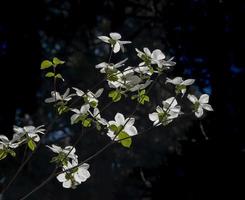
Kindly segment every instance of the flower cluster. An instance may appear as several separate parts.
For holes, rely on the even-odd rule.
[[[52,162],[54,162],[58,164],[58,166],[61,166],[63,172],[58,175],[57,178],[59,182],[62,182],[63,187],[66,188],[75,188],[81,183],[86,181],[90,176],[90,174],[88,170],[90,164],[84,163],[82,165],[78,166],[78,157],[75,153],[76,151],[75,147],[71,146],[67,146],[64,148],[62,148],[56,145],[51,145],[53,146],[46,146],[50,149],[55,153],[58,155],[54,157],[53,156]]]
[[[14,135],[13,133],[13,137],[10,141],[5,135],[0,135],[0,160],[3,159],[9,154],[14,157],[17,154],[13,151],[22,144],[25,143],[27,143],[28,147],[33,151],[36,147],[36,143],[40,141],[40,137],[39,134],[44,134],[45,129],[44,128],[43,129],[44,125],[42,125],[37,127],[31,126],[27,126],[21,127],[15,126],[13,127]]]

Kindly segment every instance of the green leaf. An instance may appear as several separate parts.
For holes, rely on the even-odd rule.
[[[13,157],[17,156],[16,155],[16,154],[13,150],[9,149],[8,148],[8,153]]]
[[[97,106],[98,105],[96,101],[93,101],[89,103],[91,107],[96,108]]]
[[[5,150],[1,149],[0,150],[0,160],[4,159],[7,155],[7,152]]]
[[[31,138],[28,142],[28,146],[30,149],[30,150],[34,151],[36,147],[36,144]]]
[[[118,131],[118,127],[115,125],[113,124],[109,126],[109,129],[114,132],[117,132]]]
[[[120,100],[122,95],[121,95],[120,91],[114,90],[110,92],[109,93],[109,97],[111,97],[114,103],[115,102],[116,102]]]
[[[144,105],[145,102],[149,102],[150,101],[149,96],[143,94],[143,95],[140,96],[138,100],[139,103],[143,105]]]
[[[122,131],[117,135],[119,136],[117,136],[120,141],[121,139],[120,143],[123,144],[121,145],[127,148],[129,148],[131,146],[132,142],[132,138],[130,138],[128,134],[126,132]],[[126,138],[128,139],[125,139]]]
[[[59,59],[56,57],[54,57],[53,60],[53,64],[55,65],[64,64],[66,62]]]
[[[82,123],[84,127],[90,127],[91,125],[92,119],[90,118],[86,118],[85,121],[84,119]]]
[[[53,72],[49,72],[45,74],[45,77],[53,77],[54,75],[54,73]]]
[[[59,73],[54,77],[57,78],[58,78],[62,80],[63,82],[64,80],[64,79],[60,73]]]
[[[45,69],[50,67],[53,66],[53,63],[48,60],[44,60],[41,64],[41,69]]]

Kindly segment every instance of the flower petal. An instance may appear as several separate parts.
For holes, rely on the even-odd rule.
[[[200,96],[199,101],[201,104],[208,103],[209,101],[209,95],[205,94],[204,94]]]
[[[196,117],[200,118],[203,114],[203,108],[201,107],[199,107],[197,111],[195,113]]]
[[[117,42],[116,42],[113,47],[113,51],[114,53],[118,53],[120,50],[120,44]]]
[[[196,96],[190,94],[189,93],[187,97],[194,105],[198,100],[196,97]]]
[[[158,113],[154,112],[155,113],[151,113],[148,115],[150,120],[152,121],[156,121],[159,120]]]
[[[117,113],[115,116],[115,120],[117,124],[124,126],[125,124],[125,120],[124,116],[120,113]]]
[[[113,32],[109,34],[110,36],[113,40],[117,40],[121,39],[121,35],[119,33]]]
[[[188,79],[184,81],[180,84],[183,85],[187,85],[185,86],[189,85],[192,85],[195,81],[195,79]]]
[[[201,104],[202,108],[209,111],[213,111],[213,109],[211,105],[207,104]]]
[[[99,39],[106,43],[109,43],[110,38],[106,36],[98,36],[98,40]]]

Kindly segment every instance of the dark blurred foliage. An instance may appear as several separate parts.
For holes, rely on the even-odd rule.
[[[0,120],[1,134],[11,135],[12,124],[23,125],[25,121],[31,123],[27,113],[37,125],[51,121],[54,116],[50,111],[50,105],[44,105],[43,99],[48,96],[52,86],[50,82],[44,79],[39,69],[41,60],[56,56],[67,61],[62,69],[66,82],[59,88],[62,92],[66,87],[76,86],[85,90],[90,88],[103,77],[95,70],[94,65],[108,59],[108,50],[96,40],[96,36],[115,31],[121,33],[125,39],[133,41],[133,45],[127,47],[127,52],[132,63],[137,64],[133,47],[141,48],[145,47],[162,49],[168,57],[174,56],[177,63],[172,75],[196,78],[196,88],[192,88],[194,93],[207,93],[211,95],[211,103],[215,109],[215,113],[210,113],[201,121],[210,140],[206,140],[200,131],[199,121],[191,117],[176,122],[166,128],[159,128],[134,139],[133,147],[129,150],[116,145],[91,162],[91,178],[75,190],[67,190],[62,188],[58,181],[54,180],[28,199],[62,200],[71,199],[138,199],[142,200],[159,199],[181,199],[192,200],[221,198],[244,199],[244,195],[238,187],[244,184],[238,182],[244,178],[245,157],[244,153],[245,143],[243,123],[244,106],[243,105],[244,69],[243,53],[245,49],[243,22],[245,18],[245,2],[224,0],[151,0],[88,0],[53,0],[39,1],[1,1],[0,6],[0,62],[1,72],[0,85],[2,94]],[[52,165],[48,164],[51,154],[43,147],[25,169],[7,194],[6,199],[15,200],[40,183],[52,171]],[[77,148],[81,158],[86,158],[109,141],[106,136],[96,133],[87,133]],[[141,130],[150,124],[145,118],[146,114],[145,110],[153,110],[154,106],[159,103],[160,99],[169,95],[158,83],[152,92],[152,103],[145,109],[138,110],[137,117],[144,121],[136,126]],[[71,134],[71,140],[63,139],[62,143],[72,142],[81,131],[80,126],[70,129],[64,119],[55,124],[53,132],[47,141],[54,141],[57,136],[56,130],[66,129],[66,134]],[[21,162],[21,158],[1,161],[1,178],[4,173],[8,181]],[[109,120],[118,110],[128,115],[134,106],[125,101],[113,107],[104,114]],[[113,62],[123,59],[123,55],[113,57]],[[106,93],[101,100],[106,103]]]

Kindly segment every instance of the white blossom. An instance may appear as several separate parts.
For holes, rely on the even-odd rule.
[[[115,136],[120,133],[118,133],[118,132],[110,129],[110,126],[114,125],[119,129],[118,131],[127,133],[129,136],[133,136],[138,134],[137,130],[135,126],[133,126],[135,121],[135,118],[127,118],[125,119],[124,115],[120,113],[117,113],[114,118],[116,120],[114,121],[109,121],[108,123],[109,129],[107,134],[113,141],[113,139],[118,140],[119,138]]]
[[[181,107],[178,104],[175,98],[176,97],[172,97],[162,102],[163,106],[164,107],[157,106],[156,111],[158,112],[154,112],[150,114],[149,115],[149,119],[154,122],[153,124],[154,126],[158,126],[162,124],[165,125],[166,125],[173,121],[173,119],[178,117],[181,112],[180,111]]]
[[[100,124],[104,125],[107,125],[109,123],[103,118],[101,118],[100,112],[98,108],[94,108],[93,113],[92,113],[89,111],[88,111],[92,117],[96,119],[96,122],[97,120]]]
[[[195,81],[195,79],[189,79],[183,80],[182,77],[176,77],[173,79],[169,79],[168,77],[165,83],[170,83],[176,86],[176,93],[180,93],[180,92],[184,95],[186,91],[186,86],[192,85]]]
[[[51,93],[51,97],[46,99],[45,100],[46,103],[51,103],[59,101],[67,102],[71,100],[73,98],[71,97],[75,95],[73,94],[69,94],[70,90],[69,87],[62,96],[59,92],[55,91],[57,92],[53,91]]]
[[[71,124],[74,124],[78,118],[87,114],[90,107],[90,105],[88,104],[84,104],[86,105],[82,105],[80,109],[81,110],[75,109],[71,109],[72,112],[74,112],[76,113],[71,116]]]
[[[67,146],[64,148],[61,147],[53,144],[52,146],[45,145],[55,153],[58,154],[62,154],[68,158],[72,159],[72,160],[76,161],[78,160],[78,156],[74,153],[76,153],[76,151],[75,147],[71,146]]]
[[[21,142],[17,142],[14,138],[11,140],[7,139],[9,138],[4,135],[0,135],[0,149],[10,148],[14,148],[13,149],[18,147],[20,143]]]
[[[78,163],[73,160],[72,162],[67,162],[69,163],[65,166],[63,166],[63,171],[68,170],[68,171],[65,172],[58,175],[57,178],[59,182],[62,182],[62,186],[65,188],[76,188],[76,186],[87,180],[90,176],[90,174],[88,170],[90,164],[84,163],[82,165],[75,168],[74,168],[73,167],[77,166]],[[69,171],[70,168],[72,170]]]
[[[128,44],[132,42],[130,41],[121,41],[120,38],[121,40],[121,35],[118,33],[113,32],[108,35],[111,37],[105,36],[98,36],[99,39],[106,43],[110,44],[114,53],[118,53],[120,50],[121,48],[123,53],[124,51],[124,44]]]
[[[84,98],[85,102],[85,103],[89,104],[93,107],[97,107],[98,103],[98,98],[100,97],[104,90],[103,88],[98,89],[96,93],[94,93],[88,90],[88,92],[86,93],[81,90],[77,88],[73,87],[73,88],[76,92],[77,96],[82,97]]]
[[[102,63],[96,65],[95,68],[100,69],[100,72],[103,73],[107,73],[108,71],[111,72],[117,72],[117,68],[122,67],[120,66],[124,66],[124,63],[128,60],[127,58],[115,64],[111,63],[102,62]]]
[[[155,49],[151,54],[151,52],[147,47],[143,48],[143,52],[136,48],[137,56],[141,58],[144,61],[140,63],[139,66],[145,66],[143,65],[149,66],[151,64],[158,64],[156,65],[160,68],[164,68],[162,67],[164,66],[168,68],[171,66],[174,66],[176,63],[172,61],[174,59],[172,58],[168,60],[165,59],[166,57],[162,51],[158,49]]]
[[[17,142],[17,140],[20,141],[25,140],[29,138],[33,139],[35,142],[39,142],[40,140],[39,134],[46,134],[44,133],[45,129],[43,127],[45,126],[43,125],[37,127],[31,126],[26,126],[22,127],[14,126],[13,129],[15,133],[13,137]]]
[[[213,111],[213,110],[212,106],[208,104],[209,100],[209,95],[205,94],[201,95],[199,99],[197,99],[197,97],[193,95],[189,94],[188,94],[187,98],[194,104],[194,110],[196,117],[200,118],[203,114],[203,109],[207,110],[208,111]]]

